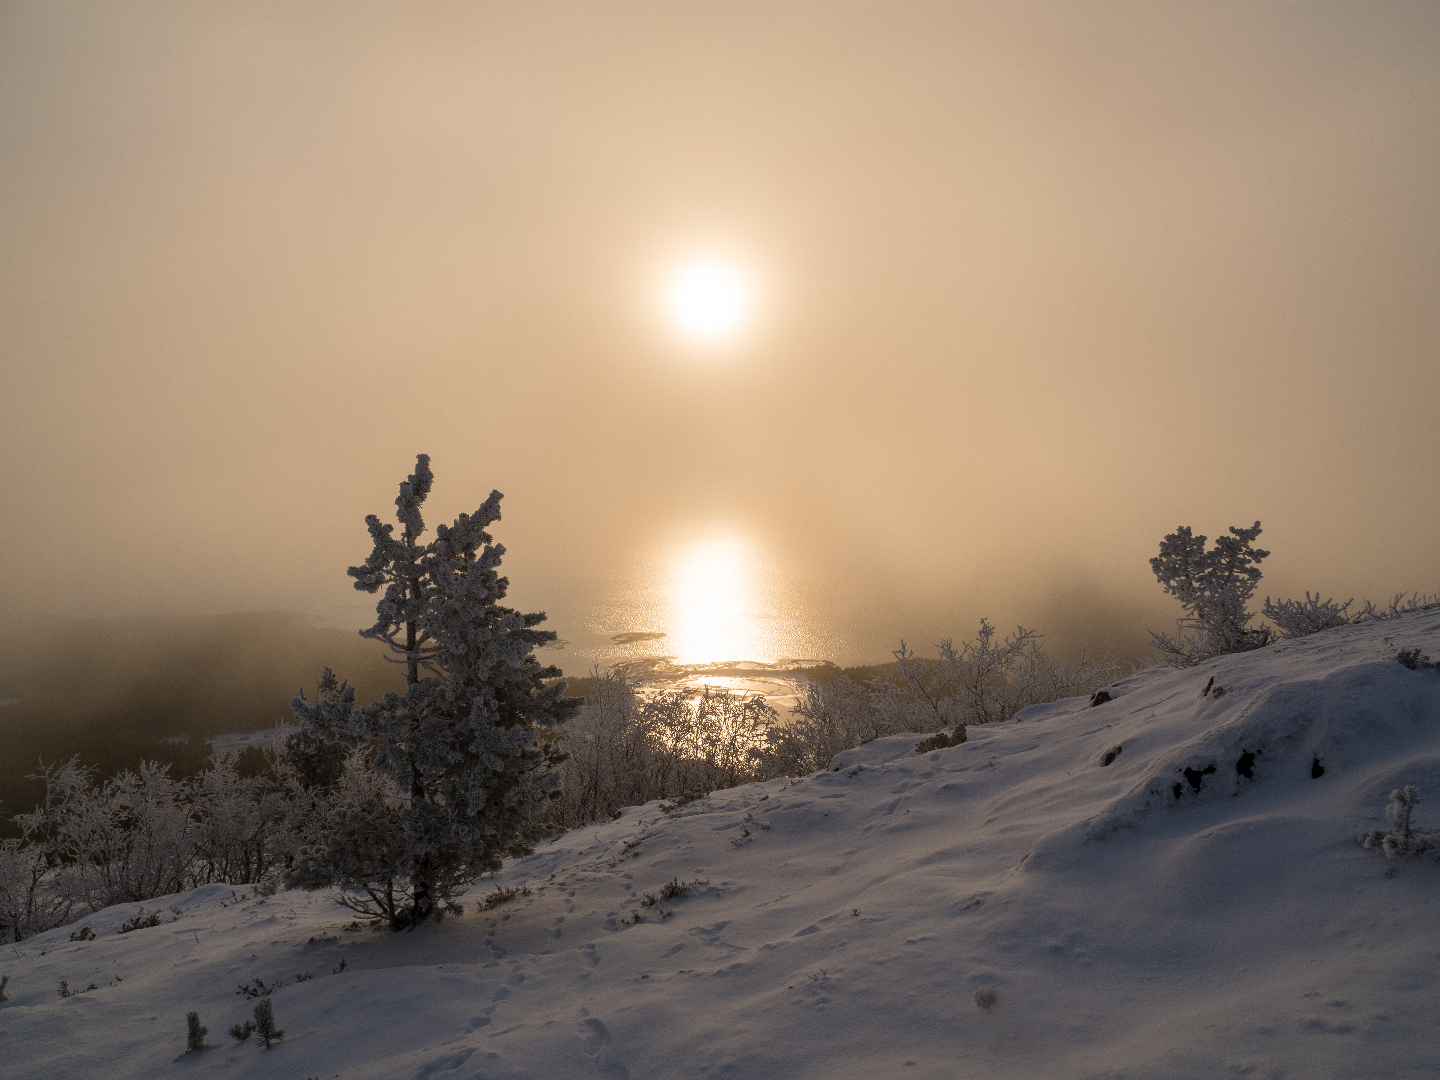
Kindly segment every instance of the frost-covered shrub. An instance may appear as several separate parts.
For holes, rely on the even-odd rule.
[[[917,728],[915,723],[932,724],[934,719],[907,701],[896,701],[894,697],[879,702],[873,687],[863,686],[843,676],[833,682],[823,684],[809,683],[803,690],[788,722],[769,731],[765,760],[771,775],[800,776],[826,768],[835,755],[879,737]]]
[[[644,714],[655,729],[660,781],[674,795],[698,794],[764,778],[767,774],[761,761],[767,736],[778,716],[761,695],[734,695],[706,687],[700,693],[672,692],[658,695],[645,705]]]
[[[593,692],[575,718],[565,726],[560,738],[567,757],[561,768],[562,790],[552,809],[553,820],[565,828],[610,818],[621,807],[641,804],[668,795],[658,774],[656,732],[645,714],[634,687],[623,671],[603,673],[597,669],[592,676]]]
[[[901,642],[896,668],[863,685],[846,678],[805,685],[790,716],[782,722],[763,697],[731,695],[711,690],[659,693],[645,701],[622,672],[594,673],[594,693],[560,736],[567,759],[562,767],[564,786],[552,819],[566,828],[612,817],[622,807],[664,798],[671,808],[716,789],[777,776],[797,776],[824,769],[835,755],[884,735],[953,729],[946,746],[964,741],[964,724],[1006,720],[1022,707],[1092,690],[1112,680],[1116,666],[1109,656],[1097,659],[1084,652],[1078,669],[1070,669],[1047,656],[1035,632],[1022,629],[997,644],[991,624],[982,619],[978,639],[958,647],[946,640],[935,659],[920,658]]]
[[[1162,539],[1158,555],[1149,562],[1165,592],[1178,598],[1186,614],[1178,623],[1176,634],[1151,632],[1150,645],[1175,667],[1190,667],[1212,657],[1261,648],[1271,640],[1269,628],[1249,626],[1255,615],[1247,609],[1262,574],[1257,564],[1271,553],[1253,547],[1253,542],[1262,532],[1259,520],[1251,528],[1229,528],[1230,536],[1218,537],[1213,548],[1206,550],[1207,537],[1193,535],[1191,528],[1184,525]]]
[[[594,692],[579,713],[560,733],[560,745],[567,757],[561,768],[563,788],[552,809],[552,821],[565,828],[612,818],[621,808],[663,798],[685,802],[717,789],[761,779],[771,774],[766,757],[767,736],[774,732],[777,715],[761,695],[734,695],[714,690],[661,692],[644,701],[623,672],[594,672]]]
[[[37,933],[68,923],[77,907],[76,890],[64,887],[61,878],[67,871],[52,861],[46,845],[27,843],[22,839],[9,839],[0,844],[0,935],[4,940],[17,942]]]
[[[1337,603],[1333,598],[1321,602],[1318,591],[1313,599],[1307,590],[1304,602],[1291,599],[1284,599],[1273,602],[1267,595],[1261,614],[1277,628],[1282,639],[1294,639],[1348,624],[1352,621],[1348,614],[1353,598],[1342,604]]]
[[[898,730],[933,731],[961,724],[984,724],[1008,720],[1023,708],[1090,692],[1112,680],[1118,667],[1110,654],[1097,658],[1082,650],[1078,668],[1071,669],[1049,657],[1037,632],[1017,625],[1015,632],[997,642],[994,627],[982,617],[977,637],[957,648],[950,638],[939,643],[937,659],[920,658],[903,643],[895,653],[897,668],[872,682],[875,704],[884,712],[902,713],[902,703],[909,703],[908,719],[928,723]]]
[[[283,786],[271,777],[239,775],[234,754],[219,756],[190,783],[189,799],[195,822],[194,846],[189,874],[190,887],[212,883],[262,883],[274,876],[294,851],[293,831],[289,819],[293,803]]]
[[[1392,826],[1390,830],[1372,830],[1362,834],[1359,840],[1364,848],[1381,851],[1390,859],[1417,856],[1436,847],[1431,837],[1437,830],[1417,828],[1410,823],[1414,807],[1420,802],[1418,790],[1413,784],[1405,787],[1392,790],[1389,803],[1386,808],[1386,815]]]
[[[56,851],[72,869],[70,884],[78,900],[91,910],[183,891],[190,883],[190,862],[196,843],[195,824],[187,784],[169,777],[169,765],[143,761],[137,772],[126,771],[97,785],[90,783],[90,771],[71,763],[42,773],[48,788],[55,787],[61,795],[56,801],[47,801],[38,812],[51,816],[46,825]]]
[[[1427,609],[1440,604],[1440,594],[1427,595],[1413,592],[1408,595],[1402,592],[1394,595],[1388,605],[1382,607],[1368,600],[1364,601],[1361,609],[1351,621],[1357,623],[1376,621],[1386,621],[1397,619],[1410,612]]]
[[[300,845],[292,863],[285,871],[286,883],[304,889],[319,889],[338,883],[350,891],[339,896],[340,903],[370,918],[393,911],[398,921],[403,920],[404,884],[409,864],[409,842],[403,817],[406,800],[389,778],[377,773],[370,765],[367,751],[362,747],[348,756],[334,785],[324,790],[306,792],[310,809],[300,833]],[[396,897],[397,880],[401,895]]]
[[[1290,600],[1272,601],[1267,597],[1261,614],[1273,623],[1283,638],[1293,639],[1343,625],[1397,619],[1410,612],[1427,609],[1440,603],[1440,595],[1430,595],[1397,593],[1385,607],[1366,600],[1359,611],[1352,616],[1349,611],[1353,598],[1340,605],[1333,599],[1321,601],[1318,591],[1313,599],[1307,590],[1304,601]]]
[[[287,819],[292,805],[275,781],[238,777],[231,758],[217,758],[208,769],[189,781],[172,780],[167,767],[150,761],[100,784],[77,760],[46,766],[34,778],[45,782],[44,797],[32,812],[13,817],[22,835],[0,844],[0,931],[15,941],[112,904],[138,902],[212,882],[246,883],[273,871],[294,848]]]

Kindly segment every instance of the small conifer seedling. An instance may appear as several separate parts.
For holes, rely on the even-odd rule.
[[[243,1025],[239,1024],[233,1025],[229,1030],[230,1036],[240,1042],[242,1042],[250,1037],[255,1031],[255,1023],[247,1019]]]
[[[187,1052],[197,1052],[205,1049],[204,1037],[208,1032],[208,1028],[202,1025],[197,1012],[192,1011],[187,1013]]]
[[[11,977],[7,974],[0,977],[0,1003],[8,1001],[9,997],[6,990]]]
[[[274,1043],[282,1040],[285,1032],[276,1028],[271,999],[267,997],[262,999],[254,1008],[254,1029],[265,1048],[269,1049]]]
[[[1381,850],[1388,859],[1417,856],[1435,847],[1434,834],[1440,830],[1415,827],[1411,822],[1412,811],[1420,801],[1417,787],[1412,784],[1392,790],[1386,814],[1392,826],[1391,831],[1371,830],[1361,835],[1360,842],[1364,848]]]

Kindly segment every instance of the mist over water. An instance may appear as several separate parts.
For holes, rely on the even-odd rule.
[[[566,671],[670,656],[675,664],[812,659],[864,664],[974,633],[979,617],[1043,630],[1052,654],[1070,660],[1084,642],[1140,656],[1146,628],[1168,629],[1175,615],[1145,565],[1161,536],[1184,523],[1209,536],[1262,519],[1266,592],[1369,597],[1440,588],[1440,505],[1424,493],[1438,468],[1440,273],[1440,9],[1432,4],[1235,4],[832,5],[584,4],[342,7],[10,4],[0,14],[0,503],[11,516],[0,561],[0,606],[8,620],[295,611],[353,631],[373,616],[343,571],[366,556],[365,514],[391,519],[397,482],[428,452],[437,481],[425,514],[433,528],[501,489],[512,605],[549,612]],[[674,268],[712,254],[740,276],[745,325],[702,342],[679,332],[664,307]]]

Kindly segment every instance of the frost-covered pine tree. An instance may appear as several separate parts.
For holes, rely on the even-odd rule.
[[[532,651],[557,635],[536,629],[544,613],[523,614],[502,605],[509,583],[497,570],[505,551],[485,529],[500,517],[498,490],[472,514],[464,514],[425,543],[421,508],[433,485],[428,456],[422,454],[395,501],[402,535],[373,515],[366,518],[374,549],[364,564],[348,570],[359,590],[381,594],[375,624],[361,635],[386,642],[406,669],[407,690],[366,706],[355,706],[353,690],[326,671],[313,703],[299,695],[292,703],[302,729],[287,745],[286,759],[317,798],[316,826],[289,873],[289,882],[311,888],[337,884],[350,891],[349,905],[398,929],[452,909],[463,887],[511,856],[526,853],[545,828],[539,821],[559,790],[561,753],[550,726],[568,720],[582,703],[567,697],[559,668],[539,664]]]
[[[1164,591],[1180,600],[1186,614],[1175,635],[1152,632],[1149,644],[1177,667],[1192,666],[1211,657],[1261,648],[1272,640],[1268,628],[1254,628],[1249,625],[1254,616],[1247,608],[1262,576],[1258,564],[1271,554],[1252,545],[1262,531],[1259,520],[1251,528],[1230,527],[1230,536],[1217,537],[1214,547],[1206,551],[1207,537],[1194,535],[1187,525],[1162,538],[1158,555],[1149,562]]]

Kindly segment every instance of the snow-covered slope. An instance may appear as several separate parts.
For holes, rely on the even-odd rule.
[[[0,1007],[0,1071],[7,1077],[169,1076],[402,1078],[713,1077],[1407,1077],[1440,1076],[1440,867],[1432,857],[1393,863],[1356,843],[1360,829],[1381,826],[1389,790],[1406,783],[1420,786],[1419,824],[1440,824],[1440,673],[1397,664],[1400,647],[1440,655],[1440,610],[1389,623],[1349,627],[1183,672],[1155,668],[1118,684],[1105,705],[1078,698],[1028,710],[1010,723],[971,730],[968,744],[917,757],[912,736],[883,739],[837,757],[834,771],[724,791],[668,814],[656,803],[567,835],[478,888],[528,884],[530,895],[408,934],[352,930],[330,894],[283,893],[264,900],[215,886],[167,900],[185,914],[158,927],[117,935],[133,907],[89,917],[95,941],[70,942],[71,927],[28,940],[0,958],[12,1000]],[[223,1034],[252,1011],[236,987],[257,978],[283,983],[270,997],[285,1041],[270,1051]],[[215,1048],[184,1056],[184,1014],[196,1009]],[[695,883],[684,898],[643,904],[671,879]],[[988,1012],[973,998],[981,986],[999,990]],[[61,999],[58,982],[95,989]]]

